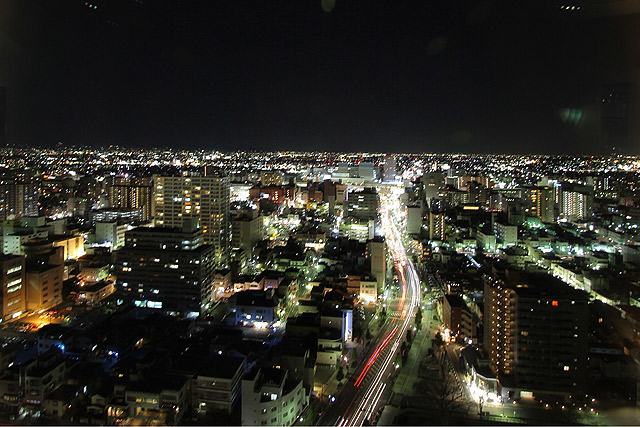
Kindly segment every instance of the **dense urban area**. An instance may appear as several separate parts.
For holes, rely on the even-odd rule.
[[[281,425],[588,424],[639,424],[640,372],[640,159],[629,156],[572,157],[568,156],[303,152],[227,152],[68,147],[0,149],[1,303],[0,422],[17,424],[184,425]]]

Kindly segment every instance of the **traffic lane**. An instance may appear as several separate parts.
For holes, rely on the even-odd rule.
[[[359,356],[360,358],[356,368],[348,377],[345,383],[336,395],[336,401],[329,404],[322,415],[319,420],[318,425],[335,425],[340,417],[345,413],[354,402],[356,394],[365,390],[359,388],[354,385],[359,375],[365,368],[367,363],[378,347],[384,340],[393,328],[392,318],[388,317],[383,324],[383,326],[374,337],[371,344],[368,345],[365,354]],[[366,375],[372,375],[371,371]]]

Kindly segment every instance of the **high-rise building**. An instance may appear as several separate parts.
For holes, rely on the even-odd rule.
[[[562,184],[561,191],[561,195],[560,214],[566,218],[575,219],[583,219],[591,217],[593,210],[593,187],[566,184]]]
[[[418,205],[407,206],[407,222],[406,229],[408,234],[412,235],[416,235],[420,234],[421,229],[422,225],[422,206]]]
[[[160,309],[166,312],[184,315],[206,311],[214,297],[213,280],[215,263],[214,246],[203,244],[203,231],[197,228],[192,220],[186,220],[182,228],[156,227],[139,227],[125,233],[126,239],[125,247],[118,250],[115,273],[117,278],[116,282],[120,298],[129,300],[139,307]]]
[[[64,273],[64,264],[52,264],[41,259],[36,260],[31,260],[26,263],[26,285],[27,309],[33,311],[45,310],[62,303],[62,285]]]
[[[230,186],[228,176],[199,176],[193,175],[172,177],[154,176],[155,193],[154,198],[154,221],[156,226],[165,227],[181,227],[184,219],[192,218],[198,220],[203,234],[204,244],[214,245],[216,260],[223,263],[228,259],[230,242],[230,220],[229,216],[230,198]]]
[[[396,171],[396,160],[395,155],[391,154],[386,154],[383,169],[383,182],[390,182],[395,181]]]
[[[232,240],[231,244],[233,249],[240,249],[244,250],[247,257],[251,257],[253,252],[253,248],[256,243],[264,239],[263,217],[259,215],[257,211],[250,211],[250,213],[237,215],[232,221]]]
[[[444,180],[443,176],[441,172],[429,172],[424,174],[421,178],[421,180],[424,192],[425,200],[430,203],[431,199],[437,198],[440,194],[444,187]]]
[[[38,216],[38,198],[39,192],[38,185],[34,183],[20,183],[4,181],[0,185],[0,221],[19,218],[25,216]]]
[[[0,255],[0,267],[2,275],[2,309],[1,318],[3,322],[18,316],[26,311],[26,294],[25,265],[25,257],[12,255]]]
[[[549,187],[535,187],[529,190],[529,194],[532,213],[545,223],[550,223],[555,222],[556,218],[555,213],[555,204],[553,190]]]
[[[588,335],[588,295],[576,290],[549,275],[531,275],[520,277],[506,276],[512,279],[492,277],[486,280],[484,292],[484,347],[489,356],[492,370],[496,373],[503,389],[503,397],[518,398],[523,391],[544,395],[555,393],[568,395],[584,388],[587,375]]]
[[[108,188],[109,203],[112,208],[125,209],[132,209],[140,211],[140,220],[145,221],[150,221],[153,217],[152,204],[153,187],[151,178],[142,178],[138,179],[125,179],[117,180],[115,184]]]
[[[383,291],[386,274],[386,243],[383,237],[376,237],[367,242],[367,253],[370,259],[370,274],[376,278],[378,295]]]

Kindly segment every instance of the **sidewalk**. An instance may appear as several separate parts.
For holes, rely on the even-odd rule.
[[[415,396],[413,384],[419,380],[419,372],[420,362],[426,358],[428,354],[428,350],[432,344],[432,339],[429,335],[431,320],[423,317],[421,325],[422,329],[418,330],[413,340],[413,343],[409,352],[407,362],[401,368],[397,378],[394,382],[393,387],[393,394],[401,399],[406,396]]]

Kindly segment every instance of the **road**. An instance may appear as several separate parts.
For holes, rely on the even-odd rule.
[[[389,315],[366,354],[344,387],[335,395],[335,400],[323,414],[318,423],[319,425],[360,426],[367,420],[374,419],[379,411],[384,405],[391,391],[387,383],[395,369],[393,363],[406,336],[406,332],[412,323],[415,309],[420,301],[420,282],[415,268],[410,260],[402,243],[401,235],[392,218],[391,207],[385,203],[381,210],[381,218],[388,249],[391,253],[398,272],[402,290],[398,299],[390,300],[387,309]]]

